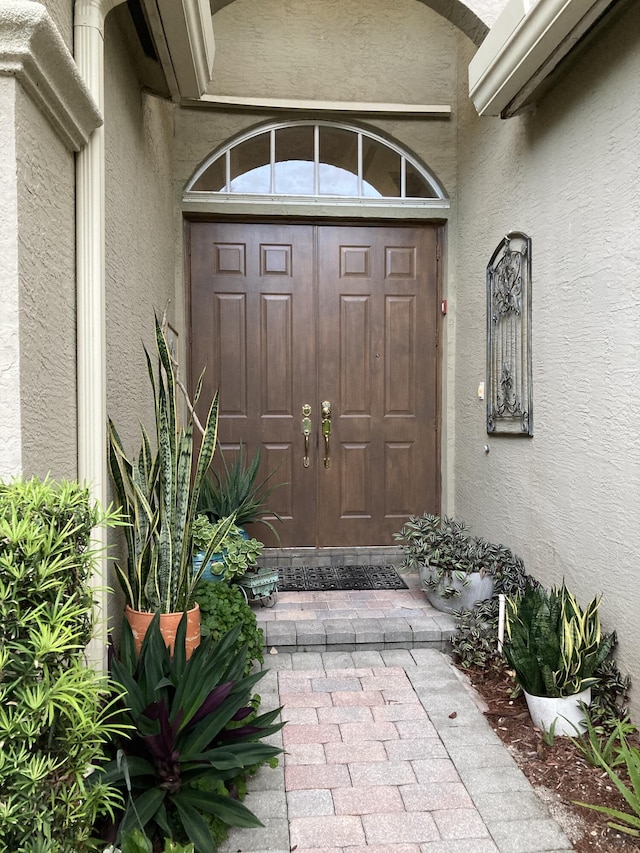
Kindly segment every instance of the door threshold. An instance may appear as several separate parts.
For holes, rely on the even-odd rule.
[[[270,568],[276,568],[280,566],[309,567],[318,568],[326,566],[392,565],[399,568],[404,557],[399,546],[375,546],[353,547],[336,546],[331,547],[266,548],[258,562],[262,566]]]

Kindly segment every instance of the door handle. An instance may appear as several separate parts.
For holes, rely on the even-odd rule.
[[[332,410],[330,401],[323,401],[321,405],[322,425],[322,432],[324,439],[324,468],[327,469],[330,467],[330,448],[331,422]]]
[[[303,466],[308,469],[309,466],[309,443],[312,425],[311,418],[311,406],[308,404],[303,404],[302,409],[302,432],[304,439],[304,449]]]

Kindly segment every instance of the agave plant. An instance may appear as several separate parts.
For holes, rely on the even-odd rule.
[[[270,529],[279,541],[279,535],[271,522],[266,520],[265,516],[269,515],[281,520],[278,514],[268,509],[265,503],[273,491],[283,484],[267,485],[274,472],[270,472],[262,481],[256,482],[261,459],[261,451],[259,446],[251,460],[246,460],[244,446],[241,441],[239,449],[231,464],[227,462],[221,449],[222,472],[210,471],[202,485],[199,508],[213,520],[235,515],[236,524],[240,526],[252,523],[261,523]]]
[[[504,646],[504,653],[522,688],[530,695],[556,697],[569,696],[580,692],[596,682],[595,671],[608,656],[614,643],[614,634],[602,635],[598,611],[599,599],[595,597],[583,611],[564,584],[547,592],[543,587],[528,583],[522,595],[507,599],[507,619],[506,624],[508,639]]]
[[[195,473],[192,482],[195,406],[201,393],[202,375],[198,381],[193,403],[188,401],[189,416],[185,427],[180,424],[176,394],[177,386],[173,363],[161,324],[155,317],[155,339],[158,358],[157,379],[149,353],[144,349],[155,404],[156,448],[154,452],[148,432],[142,426],[142,446],[137,458],[129,460],[113,422],[109,420],[109,466],[118,501],[130,525],[125,530],[127,549],[127,567],[116,565],[116,573],[130,607],[141,611],[180,612],[191,606],[201,573],[194,573],[192,564],[193,548],[192,530],[202,484],[214,454],[217,439],[218,395],[211,402],[202,436]],[[203,565],[212,553],[217,552],[234,521],[233,516],[219,521],[207,548]]]
[[[206,636],[188,661],[185,652],[186,615],[181,621],[176,638],[174,657],[170,656],[159,629],[159,614],[155,615],[137,659],[131,629],[126,621],[123,625],[121,659],[112,661],[112,679],[117,690],[124,694],[117,720],[133,729],[130,739],[122,742],[113,761],[93,777],[119,786],[129,801],[120,823],[116,843],[138,827],[151,838],[173,838],[176,825],[180,835],[194,844],[196,853],[209,853],[216,848],[205,815],[215,816],[227,824],[250,827],[263,825],[244,805],[224,793],[246,769],[277,757],[279,748],[256,742],[280,729],[283,723],[274,723],[281,709],[257,716],[251,701],[252,689],[265,672],[244,676],[246,646],[238,651],[237,642],[240,626],[234,627],[217,642]]]

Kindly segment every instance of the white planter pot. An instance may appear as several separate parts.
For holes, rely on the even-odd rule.
[[[530,715],[535,726],[545,731],[550,731],[555,720],[554,734],[576,736],[587,731],[584,722],[584,714],[580,702],[588,706],[591,700],[591,687],[579,693],[565,697],[546,697],[534,696],[523,690]]]
[[[454,577],[446,580],[442,579],[435,590],[431,590],[425,584],[424,591],[426,596],[431,605],[441,611],[449,613],[462,609],[473,609],[476,603],[492,598],[494,587],[493,576],[475,572],[465,575],[468,580],[466,584]],[[424,585],[431,576],[431,570],[421,566],[419,570],[419,576]],[[459,590],[459,594],[449,598],[443,597],[443,590],[449,587]]]

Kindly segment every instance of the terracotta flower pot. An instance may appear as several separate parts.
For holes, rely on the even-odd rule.
[[[137,653],[139,654],[144,637],[153,619],[154,613],[134,610],[127,604],[125,610],[125,616],[132,630]],[[187,629],[185,642],[187,660],[190,656],[200,643],[200,609],[197,603],[187,614]],[[182,612],[160,614],[160,630],[166,644],[169,648],[171,654],[173,654],[176,633],[182,616]]]

